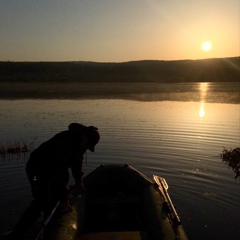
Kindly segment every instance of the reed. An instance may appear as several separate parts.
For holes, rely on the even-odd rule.
[[[34,149],[34,141],[37,139],[35,138],[32,142],[28,143],[22,139],[21,139],[17,141],[12,142],[8,142],[4,145],[1,145],[0,150],[0,155],[3,157],[7,155],[5,154],[20,154],[30,152]]]
[[[6,150],[4,146],[2,145],[0,148],[0,154],[1,156],[5,156],[6,154]]]
[[[235,178],[236,180],[239,176],[240,178],[240,148],[237,148],[228,150],[224,148],[223,149],[221,156],[223,162],[229,166],[233,170],[236,175],[235,174]]]

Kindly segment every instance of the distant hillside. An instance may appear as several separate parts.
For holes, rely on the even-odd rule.
[[[118,63],[77,62],[0,62],[0,82],[87,82],[119,82],[117,81],[126,82],[215,82],[231,82],[240,81],[240,57],[233,57],[235,58],[230,58],[195,60],[165,61],[157,61],[153,60],[145,61],[138,61]]]

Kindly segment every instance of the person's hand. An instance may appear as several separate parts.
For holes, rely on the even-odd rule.
[[[61,213],[66,213],[74,211],[73,210],[71,206],[70,205],[68,200],[63,200],[65,201],[61,201],[59,208]]]
[[[84,183],[78,183],[74,184],[74,185],[70,187],[70,190],[76,194],[80,193],[81,192],[85,192],[86,190],[84,185],[82,184]]]

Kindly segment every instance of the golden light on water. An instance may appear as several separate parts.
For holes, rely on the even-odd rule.
[[[200,105],[199,115],[202,119],[205,115],[205,109],[204,102],[201,102]]]
[[[200,99],[200,104],[199,117],[202,118],[205,116],[205,104],[206,98],[208,87],[208,83],[199,83]]]

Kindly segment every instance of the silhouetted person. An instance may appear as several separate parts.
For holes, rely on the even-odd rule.
[[[91,126],[87,127],[81,124],[75,123],[71,123],[68,127],[69,130],[58,133],[52,138],[42,144],[30,154],[30,158],[26,165],[26,171],[28,179],[31,185],[33,200],[20,219],[10,239],[23,239],[26,233],[40,216],[41,212],[44,212],[44,216],[47,217],[51,210],[56,205],[57,201],[61,201],[61,207],[67,209],[71,209],[68,202],[68,190],[67,186],[69,179],[69,168],[71,171],[76,183],[74,186],[76,189],[83,190],[82,177],[83,174],[82,169],[83,156],[87,149],[93,152],[95,145],[99,142],[100,136],[96,127]]]

